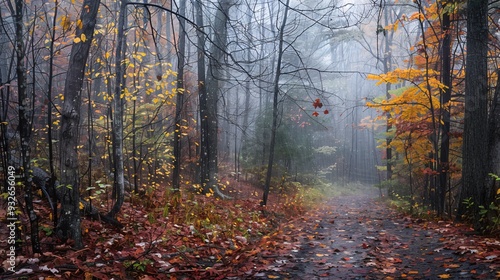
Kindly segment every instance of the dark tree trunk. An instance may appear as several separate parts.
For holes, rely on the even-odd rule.
[[[489,128],[488,135],[489,136],[488,143],[488,173],[500,176],[500,78],[496,84],[492,106],[490,111],[488,127]],[[495,202],[497,196],[498,186],[494,183],[498,182],[496,176],[488,176],[487,178],[485,194],[486,196],[486,201],[485,206],[491,202]],[[488,224],[492,224],[491,217],[488,217]],[[497,69],[497,75],[500,75],[500,69]]]
[[[390,112],[386,112],[386,160],[386,164],[387,180],[392,180],[393,173],[392,166],[392,146],[391,148],[392,138],[391,134],[392,132],[392,124],[393,120]],[[383,61],[384,73],[391,71],[392,65],[392,57],[391,53],[392,39],[392,35],[390,36],[386,36],[385,41],[384,59]],[[388,101],[391,97],[390,93],[391,87],[391,83],[386,83],[386,98]],[[386,27],[389,23],[389,18],[388,13],[386,8],[384,12],[385,23]],[[391,195],[391,193],[388,194]]]
[[[38,218],[33,208],[32,179],[30,172],[30,139],[31,125],[30,121],[33,109],[30,104],[33,97],[28,97],[27,89],[26,70],[24,65],[25,61],[25,56],[24,39],[23,35],[24,31],[24,22],[23,18],[24,10],[24,1],[17,0],[15,3],[16,14],[15,15],[15,47],[17,63],[16,65],[17,83],[18,88],[19,120],[18,129],[20,138],[21,152],[21,171],[22,181],[25,187],[25,204],[29,219],[31,228],[30,234],[33,253],[40,253],[40,245],[38,231]]]
[[[174,148],[173,150],[174,162],[172,186],[174,192],[179,192],[180,186],[181,155],[182,145],[181,147],[182,123],[182,115],[184,104],[184,77],[185,55],[186,38],[185,23],[184,17],[186,8],[186,0],[181,0],[179,10],[180,17],[178,17],[179,23],[179,38],[177,54],[178,60],[177,90],[176,107],[175,115],[174,134],[173,144]]]
[[[54,77],[54,73],[53,69],[54,65],[54,46],[56,39],[56,27],[57,23],[58,7],[59,4],[57,0],[55,3],[51,37],[49,48],[50,53],[49,64],[48,82],[47,89],[47,97],[48,101],[47,108],[47,139],[49,158],[49,164],[50,174],[49,185],[50,195],[55,206],[59,203],[57,201],[56,186],[56,179],[54,159],[54,151],[53,139],[54,139],[52,127],[52,90]],[[58,220],[58,216],[57,207],[54,206],[52,216],[53,214],[53,219],[54,227],[57,227]]]
[[[219,5],[216,15],[214,29],[218,32],[214,32],[213,43],[211,49],[211,55],[209,59],[209,63],[207,73],[207,93],[206,104],[207,108],[205,116],[207,120],[207,129],[205,132],[207,144],[208,170],[208,178],[205,178],[206,182],[206,191],[218,185],[217,184],[218,162],[218,104],[220,81],[222,77],[222,67],[224,56],[221,48],[225,48],[224,44],[226,37],[226,21],[227,13],[223,6],[225,0],[222,0]]]
[[[487,110],[488,104],[487,97],[488,91],[487,74],[488,24],[487,10],[488,4],[488,0],[469,0],[467,3],[467,43],[465,89],[465,108],[463,142],[463,155],[462,184],[458,214],[460,219],[462,215],[467,215],[474,220],[474,228],[477,230],[482,230],[482,223],[479,218],[479,206],[484,206],[486,202],[486,193],[485,186],[487,174],[487,150],[488,128],[487,124],[488,118]],[[467,209],[467,205],[463,203],[467,198],[472,202],[471,209]]]
[[[269,153],[267,170],[262,201],[261,200],[261,205],[263,206],[267,205],[267,202],[270,189],[274,159],[274,155],[276,138],[276,134],[278,126],[279,108],[278,103],[279,91],[280,89],[279,84],[281,73],[281,68],[282,60],[284,49],[283,45],[284,43],[284,30],[286,26],[289,8],[289,4],[290,0],[287,0],[285,7],[283,18],[280,28],[279,32],[278,53],[276,71],[274,80],[273,84],[274,88],[273,93],[273,101],[272,120],[271,135],[269,147]]]
[[[113,218],[121,209],[124,199],[124,167],[123,144],[123,125],[124,97],[122,97],[123,90],[125,87],[123,58],[124,60],[125,36],[124,31],[127,12],[127,4],[128,0],[121,0],[119,15],[115,61],[116,77],[113,100],[112,102],[113,112],[112,135],[113,168],[114,182],[114,194],[115,202],[112,208],[107,215]]]
[[[446,192],[449,174],[449,156],[450,134],[449,136],[450,128],[450,107],[449,103],[451,98],[452,87],[451,74],[451,40],[450,19],[450,15],[448,12],[444,12],[442,16],[442,32],[444,32],[444,37],[442,43],[441,62],[442,66],[441,73],[441,78],[442,82],[447,88],[442,91],[441,96],[441,121],[440,123],[441,137],[439,161],[440,165],[439,170],[439,185],[437,210],[439,215],[443,214],[445,210],[445,206]],[[446,4],[442,7],[445,8]]]
[[[200,174],[200,184],[204,193],[208,191],[206,185],[209,177],[208,166],[208,155],[207,157],[208,149],[207,133],[208,129],[207,126],[208,120],[206,116],[207,108],[207,91],[206,87],[205,62],[205,54],[204,50],[205,42],[205,37],[203,28],[204,24],[202,7],[200,1],[194,1],[196,12],[196,24],[200,27],[197,31],[197,43],[198,47],[197,51],[198,59],[197,64],[198,86],[199,103],[200,125],[200,160],[199,164]]]
[[[80,38],[81,41],[73,44],[71,51],[64,92],[64,101],[62,109],[61,130],[61,207],[61,214],[56,231],[59,236],[64,239],[72,238],[74,241],[74,247],[79,248],[83,247],[81,234],[80,197],[79,189],[80,185],[78,170],[78,153],[77,148],[79,140],[79,132],[81,109],[81,97],[87,59],[91,45],[100,1],[98,0],[84,0],[80,17],[82,24],[82,29],[77,29],[75,38]]]
[[[231,6],[230,0],[220,0],[215,17],[213,43],[211,47],[211,55],[209,59],[207,84],[206,87],[206,98],[200,101],[200,107],[202,102],[206,105],[204,112],[200,111],[202,122],[202,145],[205,149],[205,152],[202,152],[201,157],[207,157],[206,161],[205,172],[202,168],[202,184],[204,192],[214,192],[218,197],[228,198],[219,190],[218,183],[218,103],[220,87],[220,81],[223,76],[223,67],[224,56],[226,48],[227,34],[228,11]]]
[[[10,94],[10,87],[6,85],[9,76],[8,73],[9,73],[6,53],[7,49],[6,47],[7,43],[5,38],[7,38],[5,31],[4,25],[5,23],[2,17],[0,17],[0,151],[1,165],[3,168],[3,192],[8,192],[8,163],[10,154],[9,151],[9,137],[7,133],[7,119],[9,107],[8,105],[11,97]]]
[[[251,80],[249,78],[245,83],[245,89],[244,94],[245,92],[244,108],[242,114],[243,115],[242,128],[241,143],[238,152],[237,159],[235,165],[235,170],[237,178],[239,179],[239,168],[240,160],[243,156],[244,158],[248,156],[249,150],[247,146],[249,122],[250,108],[250,103],[251,91],[250,84]],[[247,19],[248,31],[250,34],[253,32],[252,17],[252,13],[248,12],[247,15]],[[248,47],[247,52],[247,60],[251,62],[251,55],[252,49]],[[250,74],[251,69],[251,65],[249,65],[247,70]],[[247,42],[250,44],[252,42]]]

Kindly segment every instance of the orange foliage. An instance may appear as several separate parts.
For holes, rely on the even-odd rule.
[[[445,34],[441,31],[440,20],[440,15],[443,11],[438,8],[435,3],[424,9],[424,13],[415,13],[409,16],[404,16],[393,25],[401,24],[405,21],[421,21],[431,25],[424,30],[420,40],[410,50],[415,54],[408,61],[409,68],[405,69],[397,68],[389,72],[375,75],[368,75],[366,79],[375,80],[377,85],[386,84],[400,85],[395,89],[390,91],[390,98],[383,97],[365,103],[368,107],[375,108],[380,111],[379,119],[383,119],[391,125],[393,130],[389,132],[392,138],[391,146],[396,153],[407,155],[402,163],[407,164],[410,159],[415,167],[415,171],[424,170],[426,166],[431,160],[428,156],[430,151],[434,150],[434,136],[437,132],[441,123],[441,112],[450,111],[453,120],[460,120],[463,112],[456,100],[443,105],[440,101],[440,97],[446,86],[441,83],[440,54],[441,43]],[[456,136],[451,143],[452,148],[461,145],[461,134],[453,132],[448,136]],[[460,89],[458,72],[455,72],[454,89]],[[381,147],[386,148],[384,140]],[[398,31],[393,27],[394,32]],[[456,161],[455,157],[452,161]]]

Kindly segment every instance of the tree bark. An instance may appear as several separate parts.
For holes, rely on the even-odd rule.
[[[75,38],[79,38],[80,42],[74,42],[71,51],[64,92],[64,101],[62,109],[61,130],[61,189],[62,193],[61,200],[61,214],[56,232],[61,238],[65,239],[72,238],[74,241],[74,248],[80,248],[83,246],[80,226],[81,222],[80,211],[80,195],[79,190],[80,184],[78,170],[78,152],[79,132],[81,109],[81,96],[86,65],[93,36],[100,1],[88,0],[84,0],[80,17],[82,28],[77,28]]]
[[[15,49],[17,62],[16,68],[18,95],[18,108],[19,118],[18,129],[20,138],[21,156],[21,173],[22,179],[25,189],[25,204],[29,219],[31,229],[30,234],[33,253],[41,253],[38,231],[38,218],[33,208],[32,179],[30,172],[31,167],[30,162],[31,158],[30,153],[30,143],[31,125],[30,120],[33,112],[31,106],[32,99],[28,96],[27,89],[26,70],[24,65],[25,61],[25,56],[24,39],[23,35],[24,31],[24,1],[16,0],[15,5],[16,12],[15,15]]]
[[[52,90],[54,78],[54,59],[55,55],[54,51],[54,47],[56,39],[56,30],[59,2],[55,0],[54,13],[52,25],[52,29],[49,48],[50,53],[49,62],[48,84],[47,87],[47,97],[48,101],[47,108],[47,141],[49,157],[49,161],[50,175],[49,183],[50,195],[53,201],[54,205],[57,205],[57,201],[56,188],[55,184],[56,182],[56,175],[55,168],[53,136],[52,119],[52,106],[53,108],[52,99]],[[58,220],[58,216],[57,207],[54,207],[52,212],[54,228],[57,227]]]
[[[124,173],[123,138],[123,124],[124,98],[122,94],[125,87],[123,58],[124,60],[125,36],[124,31],[128,0],[121,0],[118,25],[117,38],[117,43],[115,59],[115,66],[116,78],[113,98],[112,103],[113,112],[112,135],[113,166],[115,202],[112,208],[107,215],[110,217],[115,217],[120,210],[124,201]]]
[[[10,154],[9,151],[9,138],[10,138],[7,134],[7,119],[9,107],[8,105],[11,97],[10,94],[10,87],[6,86],[9,77],[8,73],[9,73],[8,61],[6,53],[7,49],[7,40],[4,38],[7,38],[5,31],[4,25],[5,25],[4,19],[0,16],[0,151],[1,165],[3,168],[3,192],[8,192],[8,162]]]
[[[392,138],[391,134],[392,132],[392,122],[393,122],[391,113],[387,111],[386,116],[386,168],[387,180],[391,181],[393,175],[392,164],[392,146],[391,148]],[[392,36],[389,38],[386,34],[385,42],[384,59],[383,61],[384,73],[391,71],[392,65],[392,54],[391,50],[392,42]],[[390,93],[391,87],[391,83],[386,83],[386,98],[388,101],[391,97]],[[389,18],[388,13],[386,8],[384,12],[385,23],[386,27],[389,23]],[[392,192],[392,183],[390,188],[389,195],[393,195],[390,192]]]
[[[475,229],[481,231],[483,226],[479,218],[479,206],[484,206],[486,202],[486,191],[485,186],[487,174],[487,135],[488,128],[487,124],[488,120],[487,108],[488,104],[487,97],[488,92],[487,73],[488,29],[487,14],[488,0],[469,0],[467,3],[467,26],[466,45],[467,49],[466,60],[465,95],[465,108],[463,142],[463,152],[462,185],[461,189],[458,213],[458,218],[466,215],[473,220]],[[473,205],[467,205],[463,203],[466,199],[470,199]],[[470,206],[468,210],[466,206]]]
[[[206,140],[208,118],[206,118],[207,104],[207,95],[206,82],[205,67],[206,69],[205,60],[205,54],[204,50],[205,40],[203,28],[204,24],[203,18],[202,7],[200,1],[194,1],[196,12],[196,24],[198,25],[197,34],[197,46],[198,44],[197,52],[198,58],[197,65],[198,87],[199,108],[200,118],[200,158],[199,162],[200,176],[200,184],[204,193],[209,190],[205,187],[209,177],[208,168],[208,159],[207,155],[208,147],[208,141]]]
[[[437,208],[438,212],[438,216],[444,214],[445,208],[446,191],[449,174],[449,158],[450,134],[449,136],[450,128],[450,107],[449,103],[451,99],[452,86],[451,75],[451,41],[450,18],[449,12],[444,12],[442,16],[442,31],[444,35],[442,43],[441,62],[441,77],[442,83],[447,87],[441,93],[441,102],[440,106],[441,110],[441,118],[442,122],[440,122],[441,137],[439,163],[439,179],[438,202]],[[445,8],[447,4],[444,4],[443,8]]]
[[[494,95],[489,117],[488,130],[489,128],[488,135],[489,136],[488,143],[488,173],[493,175],[500,176],[500,78],[496,85]],[[491,175],[487,177],[485,189],[486,201],[485,206],[497,199],[498,186],[496,186],[497,178]],[[487,224],[492,224],[491,217],[488,217]],[[500,74],[500,68],[496,71],[498,76]]]
[[[202,120],[202,145],[205,149],[204,153],[202,152],[201,157],[207,157],[206,162],[206,166],[202,166],[202,184],[204,193],[212,192],[216,195],[223,198],[229,198],[221,192],[218,186],[218,105],[220,86],[220,81],[223,76],[223,63],[227,39],[227,30],[228,12],[231,5],[230,0],[220,0],[215,17],[213,43],[211,47],[211,55],[209,59],[208,71],[208,76],[206,88],[206,100],[200,100],[200,103],[204,102],[206,106],[203,112],[200,110],[200,117]],[[203,167],[208,169],[203,171]]]

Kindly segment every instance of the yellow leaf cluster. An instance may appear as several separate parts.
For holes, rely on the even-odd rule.
[[[384,137],[393,139],[389,145],[396,153],[402,156],[397,159],[393,159],[395,164],[405,164],[415,172],[421,171],[422,167],[433,161],[429,157],[429,151],[434,149],[432,138],[443,121],[441,117],[442,110],[448,111],[451,115],[453,141],[450,142],[450,147],[454,150],[459,150],[461,146],[460,128],[453,124],[458,123],[463,119],[463,100],[455,99],[442,105],[439,97],[447,88],[441,81],[441,74],[437,69],[436,65],[440,65],[442,41],[445,34],[442,30],[440,19],[443,13],[455,14],[459,9],[460,3],[446,5],[447,9],[443,9],[438,0],[419,11],[409,15],[402,15],[400,19],[383,28],[388,31],[397,32],[398,26],[411,21],[426,22],[421,39],[408,49],[414,55],[405,61],[411,67],[407,69],[395,69],[387,73],[367,75],[367,79],[375,81],[375,85],[392,84],[392,90],[366,103],[366,106],[379,110],[379,115],[370,124],[370,120],[364,120],[359,124],[365,127],[376,127],[377,120],[390,128],[388,132],[384,132]],[[460,92],[464,87],[456,82],[463,80],[464,70],[453,70],[454,91]],[[384,138],[379,147],[386,148],[387,144]],[[449,278],[449,274],[443,274],[438,277],[444,279]],[[450,162],[457,162],[457,157],[453,156]],[[496,75],[490,82],[495,86]],[[417,271],[411,271],[407,273],[416,275]],[[497,53],[489,54],[493,58]]]
[[[87,39],[86,35],[82,33],[80,37],[75,37],[73,41],[74,41],[75,44],[77,44],[81,42],[86,42],[87,40]]]
[[[61,26],[63,30],[64,31],[68,31],[71,27],[71,21],[69,17],[65,15],[64,14],[61,18]]]
[[[403,160],[407,164],[409,163],[426,162],[428,151],[433,148],[428,136],[429,130],[424,127],[430,127],[429,111],[433,108],[440,108],[438,95],[445,87],[437,78],[440,73],[432,69],[424,70],[411,68],[409,69],[398,69],[384,74],[374,75],[370,75],[366,78],[377,81],[377,85],[388,83],[394,84],[405,83],[411,86],[401,87],[391,92],[390,98],[369,102],[365,105],[369,107],[375,108],[383,112],[382,117],[390,116],[388,123],[393,126],[393,140],[390,147],[398,153],[406,155]]]
[[[394,70],[385,74],[371,74],[367,75],[367,79],[372,80],[377,80],[376,85],[380,85],[386,83],[396,84],[401,82],[406,81],[414,82],[421,79],[425,77],[429,77],[438,76],[439,72],[431,69],[425,70],[416,69],[412,68],[406,69],[400,69],[398,68]]]
[[[78,19],[76,23],[76,25],[78,29],[82,29],[83,28],[83,24],[81,20],[82,19]]]
[[[412,14],[409,18],[410,21],[415,20],[423,21],[425,19],[425,15],[419,12],[416,12]]]

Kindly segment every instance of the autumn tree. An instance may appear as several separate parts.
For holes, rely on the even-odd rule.
[[[379,12],[379,18],[377,26],[377,36],[381,37],[383,42],[383,53],[381,59],[383,66],[383,72],[387,73],[392,70],[393,66],[392,50],[394,34],[394,29],[388,28],[384,28],[381,24],[382,19],[385,26],[389,26],[389,22],[394,13],[399,13],[395,15],[396,18],[400,16],[401,11],[391,11],[386,2],[386,6],[382,7]],[[386,112],[386,138],[385,142],[386,148],[385,147],[386,165],[386,179],[390,182],[393,178],[393,150],[391,145],[393,134],[393,120],[391,112]],[[386,83],[385,88],[386,99],[388,100],[392,97],[390,93],[392,85],[391,83]]]
[[[407,69],[396,69],[388,73],[369,77],[378,80],[379,84],[400,84],[401,88],[392,90],[390,99],[384,101],[376,100],[368,106],[379,108],[385,113],[389,111],[395,116],[394,122],[395,136],[391,145],[395,151],[405,155],[404,164],[413,166],[402,179],[406,176],[406,181],[419,178],[431,184],[421,189],[424,203],[429,202],[431,207],[440,215],[447,213],[451,216],[457,206],[459,218],[470,218],[477,230],[484,231],[488,226],[488,220],[496,206],[491,203],[496,195],[496,188],[493,182],[495,175],[493,160],[495,153],[495,135],[496,94],[489,89],[496,88],[496,74],[488,69],[488,63],[494,64],[494,56],[493,43],[488,49],[488,41],[496,38],[491,33],[488,37],[488,3],[484,1],[469,1],[466,6],[463,2],[449,1],[434,3],[414,1],[418,11],[410,15],[403,15],[384,29],[394,30],[397,26],[407,29],[413,22],[417,24],[421,35],[418,41],[409,49],[414,51],[410,57]],[[464,25],[460,18],[467,9],[467,27],[466,48],[462,43]],[[455,186],[462,182],[459,196]],[[465,94],[462,95],[464,74],[465,72]],[[453,196],[460,197],[453,203]],[[458,174],[461,168],[462,178]],[[461,122],[465,123],[462,129]]]
[[[399,88],[390,91],[392,96],[381,103],[384,112],[390,112],[394,117],[394,130],[396,142],[392,143],[395,152],[406,152],[405,145],[396,141],[400,139],[406,141],[411,131],[413,142],[417,141],[426,145],[421,146],[414,143],[408,148],[416,151],[417,147],[423,148],[417,153],[418,162],[413,162],[413,171],[423,182],[421,189],[421,198],[424,203],[429,205],[441,215],[447,211],[451,216],[452,179],[457,180],[456,172],[458,167],[458,159],[457,155],[450,156],[450,149],[455,149],[461,144],[460,129],[457,125],[451,126],[452,121],[461,118],[460,102],[458,98],[451,99],[452,92],[455,88],[459,90],[461,78],[458,71],[452,72],[451,66],[461,67],[460,58],[460,53],[450,52],[453,46],[460,46],[460,40],[454,40],[452,30],[457,30],[451,27],[451,18],[458,19],[460,5],[455,3],[432,3],[428,5],[420,1],[415,1],[417,11],[409,15],[402,14],[384,29],[393,31],[400,29],[407,33],[412,27],[417,29],[420,35],[415,44],[410,47],[410,58],[407,62],[407,70],[396,69],[381,77],[379,81],[386,84],[392,83]],[[420,111],[412,116],[407,114],[414,110]],[[460,22],[455,19],[454,26],[459,26]]]

